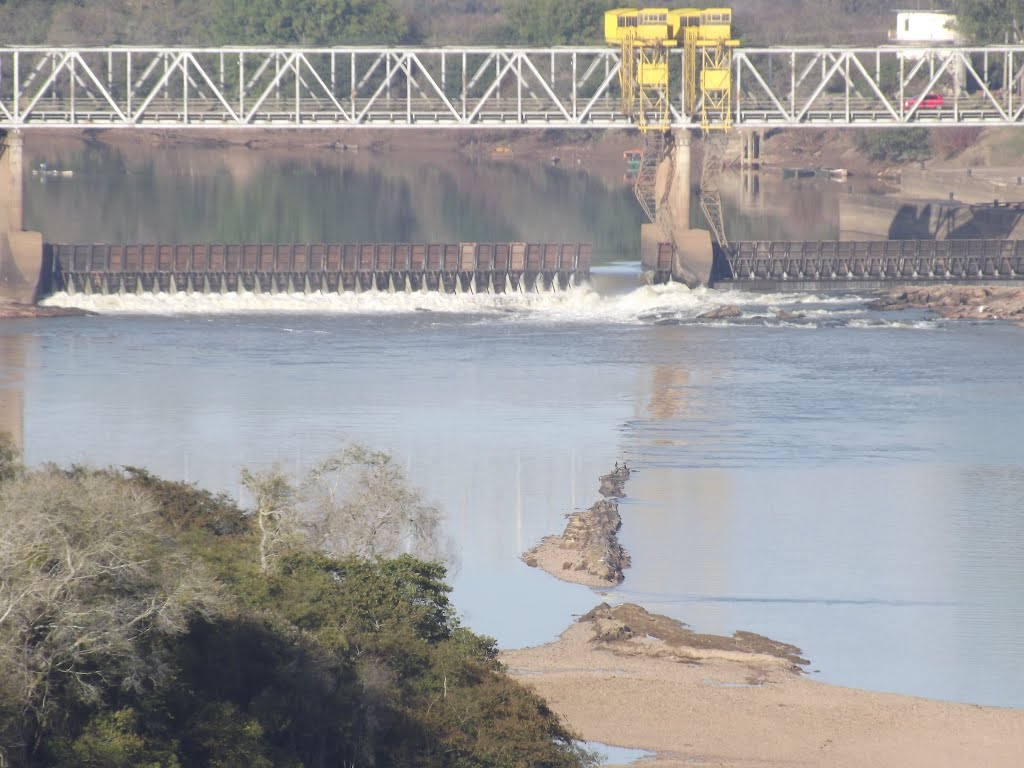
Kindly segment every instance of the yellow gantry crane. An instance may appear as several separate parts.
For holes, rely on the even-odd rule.
[[[639,9],[622,8],[605,12],[605,39],[609,44],[621,46],[622,51],[620,77],[623,113],[635,119],[641,131],[667,131],[670,125],[669,100],[669,50],[683,47],[683,109],[689,115],[700,105],[702,130],[707,133],[713,130],[728,130],[731,126],[731,50],[740,43],[731,37],[732,11],[728,8],[691,9],[645,8]]]
[[[619,8],[605,13],[605,39],[608,44],[621,46],[620,86],[623,113],[634,119],[646,139],[634,187],[634,192],[651,221],[657,223],[655,192],[656,170],[671,123],[669,104],[669,51],[682,46],[683,111],[691,116],[699,106],[701,127],[707,141],[701,183],[701,206],[719,245],[727,245],[722,218],[718,181],[724,149],[724,139],[710,140],[712,132],[723,134],[732,127],[731,51],[740,43],[731,36],[732,11],[728,8],[693,9],[643,8]]]
[[[668,8],[649,9],[620,9],[608,11],[605,16],[605,36],[608,43],[621,45],[622,51],[620,77],[622,109],[625,114],[636,119],[641,131],[645,133],[651,128],[660,131],[667,131],[670,123],[668,93],[669,79],[668,50],[678,45]]]

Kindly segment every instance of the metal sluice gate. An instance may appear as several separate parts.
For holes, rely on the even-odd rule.
[[[716,256],[714,281],[740,284],[792,282],[879,282],[1024,280],[1024,240],[893,240],[856,242],[830,241],[796,242],[757,241],[737,242]]]
[[[402,244],[396,243],[276,244],[150,244],[128,245],[100,244],[44,244],[44,258],[50,267],[49,290],[103,294],[196,292],[201,293],[251,292],[256,293],[339,293],[351,291],[525,292],[566,289],[589,278],[591,262],[590,244],[513,243]]]

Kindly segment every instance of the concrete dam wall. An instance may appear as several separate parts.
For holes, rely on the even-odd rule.
[[[388,243],[340,243],[332,244],[45,244],[44,261],[49,267],[47,284],[41,287],[44,294],[60,291],[106,294],[152,292],[278,292],[413,291],[424,290],[448,292],[473,291],[497,293],[565,289],[590,277],[591,251],[590,244],[510,243],[464,243],[432,244]]]

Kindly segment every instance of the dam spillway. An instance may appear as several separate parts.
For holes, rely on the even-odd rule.
[[[566,289],[590,278],[591,246],[585,243],[461,243],[322,243],[288,244],[44,244],[44,293],[58,292],[107,294],[196,292],[201,293],[251,292],[256,293],[340,293],[351,291],[521,292]]]

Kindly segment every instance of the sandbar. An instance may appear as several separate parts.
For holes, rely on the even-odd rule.
[[[961,766],[1024,767],[1024,710],[976,706],[840,687],[810,679],[799,671],[803,664],[785,647],[746,643],[738,632],[739,646],[701,640],[674,639],[646,626],[644,616],[664,619],[634,606],[623,616],[602,606],[570,626],[555,643],[500,654],[510,673],[545,698],[553,710],[585,740],[651,751],[657,756],[641,764],[665,768],[711,766],[738,768],[792,768],[799,766],[926,768]]]

